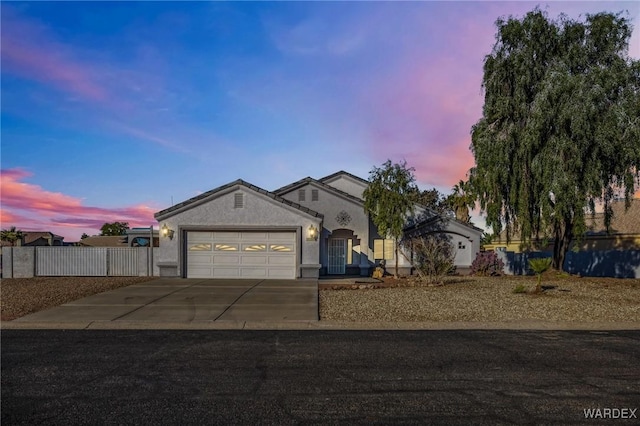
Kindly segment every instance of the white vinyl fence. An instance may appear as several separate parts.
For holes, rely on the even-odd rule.
[[[2,278],[27,278],[37,276],[157,276],[158,274],[153,265],[153,250],[143,247],[33,247],[2,247]]]

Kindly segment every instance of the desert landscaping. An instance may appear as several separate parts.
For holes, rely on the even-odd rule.
[[[412,322],[417,321],[450,322],[467,321],[502,322],[528,320],[583,322],[640,322],[640,279],[623,279],[578,277],[548,273],[543,280],[543,291],[538,294],[533,293],[536,283],[535,277],[516,277],[510,276],[492,277],[448,276],[442,285],[428,286],[409,279],[385,278],[382,283],[341,286],[329,286],[320,282],[319,300],[321,320],[353,322]],[[146,281],[154,278],[82,277],[38,277],[26,279],[3,279],[0,293],[2,321],[7,321],[94,294]]]
[[[27,278],[3,279],[0,288],[1,321],[9,321],[36,312],[64,304],[88,296],[126,286],[155,279],[151,277],[35,277]]]
[[[561,275],[555,277],[551,272],[543,280],[543,291],[535,295],[536,278],[507,276],[493,277],[455,276],[446,278],[441,286],[424,286],[406,279],[385,279],[386,288],[320,290],[320,320],[351,321],[357,322],[378,321],[410,322],[416,321],[451,322],[466,321],[503,322],[523,320],[594,322],[640,321],[640,279],[583,278]],[[515,292],[519,286],[521,292]]]

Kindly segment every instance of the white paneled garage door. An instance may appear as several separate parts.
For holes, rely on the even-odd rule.
[[[252,232],[246,231],[228,232],[187,232],[187,278],[279,278],[292,279],[296,278],[296,257],[297,249],[295,232]]]

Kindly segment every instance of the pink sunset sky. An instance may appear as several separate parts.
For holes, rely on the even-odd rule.
[[[127,221],[131,227],[157,225],[152,213],[239,178],[270,191],[307,176],[319,178],[343,169],[366,179],[372,167],[390,159],[414,166],[420,188],[449,192],[475,162],[469,150],[471,126],[480,119],[483,100],[481,85],[483,58],[492,50],[496,18],[512,15],[520,17],[538,5],[555,19],[562,12],[575,19],[600,11],[625,12],[637,28],[640,24],[640,6],[635,2],[450,2],[228,2],[2,2],[2,87],[1,226],[54,232],[73,242],[83,233],[95,235],[104,222]],[[640,30],[634,30],[628,55],[640,59]],[[474,213],[475,224],[484,225],[478,211]]]

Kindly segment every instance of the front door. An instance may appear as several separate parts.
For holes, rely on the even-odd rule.
[[[345,274],[346,270],[346,239],[329,239],[328,256],[328,274]]]

